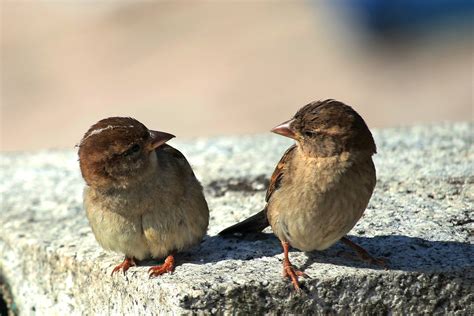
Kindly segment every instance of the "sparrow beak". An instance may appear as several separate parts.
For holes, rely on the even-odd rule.
[[[165,132],[149,130],[150,136],[151,136],[151,140],[147,146],[150,151],[155,149],[162,145],[176,136],[173,135]]]
[[[291,119],[275,127],[270,131],[272,132],[287,137],[294,139],[296,139],[296,135],[294,131],[292,130],[290,126],[294,119]]]

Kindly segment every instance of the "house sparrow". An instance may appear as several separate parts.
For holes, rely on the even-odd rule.
[[[241,222],[222,231],[219,235],[230,235],[236,233],[260,232],[270,224],[275,235],[280,239],[284,252],[283,270],[284,276],[290,278],[296,290],[299,290],[298,276],[307,276],[302,272],[295,269],[290,262],[288,254],[289,245],[303,251],[324,250],[340,240],[354,249],[363,260],[383,266],[384,262],[371,256],[361,247],[351,241],[345,236],[355,225],[362,215],[367,206],[376,183],[376,172],[371,156],[376,153],[376,146],[370,131],[361,116],[349,106],[337,101],[330,99],[310,103],[299,110],[293,118],[273,128],[272,132],[294,139],[296,143],[287,150],[276,167],[271,179],[266,196],[267,205],[264,210]]]
[[[81,173],[87,185],[84,191],[84,205],[89,222],[96,239],[103,248],[125,254],[125,260],[113,269],[112,274],[120,270],[126,271],[135,264],[135,259],[141,260],[147,258],[166,258],[164,264],[149,269],[150,277],[173,271],[175,265],[174,254],[199,243],[205,234],[208,226],[209,211],[202,189],[185,157],[177,150],[165,143],[175,136],[167,133],[149,130],[141,123],[133,118],[123,117],[110,117],[102,120],[91,126],[79,144],[79,157]]]

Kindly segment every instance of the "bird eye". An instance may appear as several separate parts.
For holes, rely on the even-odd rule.
[[[312,131],[304,131],[303,134],[308,137],[311,137],[315,135],[316,133]]]
[[[127,150],[122,154],[126,156],[139,152],[141,148],[139,144],[135,144],[133,145]]]

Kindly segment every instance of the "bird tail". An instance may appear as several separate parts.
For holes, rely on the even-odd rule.
[[[264,229],[269,226],[269,223],[266,214],[266,209],[263,210],[248,218],[241,222],[227,228],[220,232],[219,235],[223,236],[227,236],[232,235],[236,233],[246,234],[251,233],[256,233],[260,232]]]

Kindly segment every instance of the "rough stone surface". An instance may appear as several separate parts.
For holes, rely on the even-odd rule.
[[[303,290],[300,294],[293,293],[291,284],[282,278],[282,255],[278,240],[270,233],[248,237],[242,240],[216,237],[218,231],[262,208],[268,179],[277,161],[291,142],[275,135],[216,138],[172,143],[188,157],[205,188],[211,211],[211,220],[208,235],[200,246],[176,257],[179,264],[174,273],[149,280],[146,272],[151,261],[130,269],[126,277],[121,274],[110,277],[111,268],[122,260],[122,255],[104,252],[95,241],[82,208],[82,182],[74,150],[1,154],[0,281],[11,295],[10,308],[23,314],[96,314],[122,313],[135,314],[206,312],[216,313],[229,312],[255,313],[272,312],[294,313],[419,314],[441,314],[474,315],[474,228],[473,123],[456,123],[374,131],[379,153],[375,157],[378,176],[376,191],[364,216],[349,236],[374,254],[390,259],[390,269],[381,270],[344,255],[351,252],[340,243],[323,252],[305,253],[293,250],[290,255],[295,265],[305,270],[311,278],[302,280]]]

